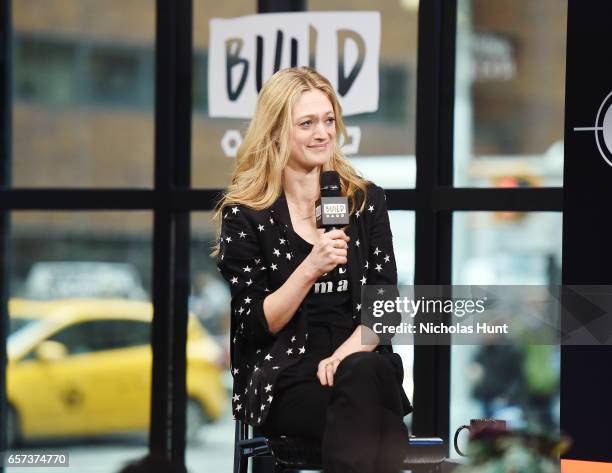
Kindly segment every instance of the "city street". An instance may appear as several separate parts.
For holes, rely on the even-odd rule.
[[[109,439],[70,444],[45,444],[41,443],[24,448],[23,452],[57,453],[61,451],[69,453],[70,461],[70,466],[66,468],[58,467],[7,467],[6,471],[12,473],[61,473],[62,471],[84,473],[116,473],[127,463],[144,456],[147,451],[146,438],[128,439],[121,438],[113,440]],[[186,459],[187,468],[190,473],[205,472],[231,472],[233,456],[234,422],[229,413],[214,424],[204,427],[201,431],[198,442],[188,445]],[[19,453],[20,449],[13,452]]]

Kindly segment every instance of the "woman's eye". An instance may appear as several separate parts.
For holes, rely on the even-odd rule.
[[[313,122],[310,120],[308,120],[303,122],[302,121],[301,126],[307,126],[311,124]]]
[[[331,117],[330,116],[327,120],[328,123],[331,124],[335,122],[335,118]]]

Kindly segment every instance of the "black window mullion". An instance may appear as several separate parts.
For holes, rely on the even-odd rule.
[[[298,12],[307,10],[307,0],[257,0],[257,12],[260,13],[285,12]]]
[[[12,70],[12,47],[11,4],[10,0],[0,0],[0,124],[0,188],[9,186],[11,174],[11,136]],[[0,364],[0,451],[7,451],[6,424],[7,414],[6,371],[7,364],[6,339],[8,332],[8,283],[10,271],[9,260],[9,247],[10,223],[8,210],[0,209]],[[0,472],[4,472],[4,467],[0,464]]]
[[[385,192],[387,206],[389,210],[414,210],[416,207],[417,198],[415,189],[386,189]]]
[[[13,188],[6,189],[0,188],[0,210],[151,210],[159,200],[154,191],[135,189],[51,189],[37,188],[29,189],[21,188],[17,189]]]
[[[415,284],[449,284],[451,272],[452,216],[450,210],[440,210],[434,204],[438,197],[439,187],[452,186],[453,156],[452,142],[453,130],[454,83],[454,59],[456,20],[456,0],[429,0],[420,2],[419,11],[416,155],[417,164],[415,250]],[[414,396],[413,431],[420,435],[438,435],[448,439],[448,429],[450,394],[450,346],[420,346],[416,338],[414,350]]]
[[[174,190],[190,186],[192,30],[192,1],[156,0],[155,127],[155,200],[153,260],[153,296],[154,312],[152,336],[153,360],[152,374],[151,419],[149,447],[152,454],[166,456],[178,469],[184,469],[185,440],[186,372],[186,336],[188,312],[187,305],[189,286],[189,245],[190,239],[189,214],[186,210],[177,211],[174,205]]]
[[[446,211],[562,211],[563,205],[563,188],[456,188],[448,186],[436,190],[432,204],[435,209]]]
[[[178,211],[173,204],[174,215],[174,237],[173,241],[174,267],[173,291],[175,296],[174,303],[172,351],[174,361],[172,376],[172,436],[171,455],[174,464],[183,467],[185,462],[186,406],[187,399],[186,382],[187,357],[186,352],[188,317],[188,300],[190,293],[190,250],[191,246],[190,213],[187,209]],[[175,167],[173,194],[173,203],[176,189],[189,189],[191,185],[191,144],[192,114],[193,22],[192,0],[180,2],[172,1],[176,9],[176,78],[175,85],[177,106],[176,119],[174,123],[176,140]]]

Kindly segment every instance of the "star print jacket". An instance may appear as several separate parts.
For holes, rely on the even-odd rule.
[[[229,282],[231,293],[231,368],[234,380],[232,404],[234,416],[256,427],[264,423],[273,401],[275,380],[285,368],[297,362],[306,351],[308,326],[305,304],[301,305],[286,326],[274,336],[269,332],[263,309],[263,302],[266,296],[280,287],[296,268],[286,232],[292,228],[286,197],[282,194],[269,209],[254,210],[244,206],[229,206],[224,208],[220,240],[220,250],[216,258],[216,263],[222,275]],[[397,285],[397,273],[388,214],[383,189],[371,183],[368,187],[363,213],[358,211],[351,215],[349,226],[344,230],[350,238],[348,250],[348,264],[339,271],[346,271],[349,281],[354,328],[360,323],[362,289],[363,285]],[[375,349],[389,357],[399,374],[398,378],[404,377],[400,356],[393,353],[390,346],[381,344]],[[405,414],[412,410],[406,395],[402,390]],[[392,314],[398,318],[384,323],[396,325],[400,322],[398,314]],[[381,343],[390,343],[389,339]]]

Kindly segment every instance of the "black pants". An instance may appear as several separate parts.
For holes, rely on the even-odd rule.
[[[312,378],[291,385],[275,397],[266,428],[275,434],[321,441],[324,472],[329,473],[396,473],[405,455],[408,444],[408,432],[403,420],[400,386],[395,370],[387,357],[375,352],[360,352],[349,355],[340,363],[335,376],[333,387],[322,386],[313,373]]]

